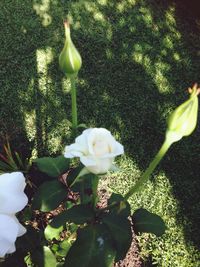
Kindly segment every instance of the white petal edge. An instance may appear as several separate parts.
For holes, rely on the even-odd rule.
[[[4,215],[5,214],[0,214],[0,257],[4,257],[7,253],[11,253],[15,251],[15,242],[19,232],[19,227],[15,220],[12,216]]]
[[[26,185],[24,175],[20,172],[15,172],[11,173],[7,173],[0,176],[0,213],[9,214],[14,214],[20,211],[27,205],[28,201],[28,199],[26,195],[23,191]]]

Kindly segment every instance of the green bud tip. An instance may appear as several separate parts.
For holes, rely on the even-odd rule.
[[[67,38],[68,40],[71,39],[70,34],[70,26],[69,21],[66,20],[62,23],[64,23],[65,33],[66,40]]]
[[[198,84],[196,83],[195,83],[192,88],[188,88],[188,92],[192,95],[190,96],[198,96],[200,93],[200,88],[198,88]]]
[[[183,136],[187,136],[191,134],[194,130],[197,124],[198,106],[198,96],[200,93],[200,87],[199,89],[197,83],[195,83],[192,88],[188,88],[188,91],[190,95],[189,99],[182,104],[173,111],[168,120],[168,128],[166,134],[166,138],[168,142],[172,143],[180,140]]]
[[[78,72],[80,69],[82,64],[82,60],[80,55],[78,51],[74,45],[71,39],[70,30],[70,26],[69,21],[64,21],[65,35],[65,44],[63,49],[59,57],[59,62],[60,68],[66,76],[70,77],[77,76]]]

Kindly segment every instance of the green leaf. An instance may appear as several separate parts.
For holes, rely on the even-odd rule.
[[[43,239],[44,241],[43,231],[39,230],[39,231],[33,228],[30,225],[26,227],[27,232],[22,236],[18,238],[17,239],[15,245],[16,243],[16,250],[19,251],[29,252],[36,249],[38,246],[39,248]]]
[[[64,267],[109,267],[113,266],[114,261],[116,252],[112,246],[112,239],[106,226],[104,225],[91,225],[79,230],[78,233],[77,240],[73,244],[68,253],[65,262]]]
[[[34,161],[37,165],[38,169],[42,172],[47,174],[48,175],[52,177],[57,177],[62,174],[69,169],[69,163],[70,163],[69,159],[68,159],[61,155],[62,156],[55,157],[57,158],[47,157],[39,158]]]
[[[51,246],[51,250],[52,250],[54,254],[58,251],[59,247],[59,245],[55,243]]]
[[[74,203],[70,201],[66,201],[64,204],[64,207],[67,209],[69,209],[75,205]]]
[[[47,212],[53,210],[58,207],[61,202],[66,198],[67,194],[66,187],[60,182],[56,180],[57,181],[49,181],[42,184],[39,188],[34,197],[33,202],[33,206],[32,204],[33,209],[38,209],[44,212]]]
[[[83,224],[94,219],[94,217],[95,215],[93,210],[87,205],[82,204],[74,206],[72,208],[66,211],[67,217],[69,221],[74,223],[77,224]]]
[[[155,234],[156,236],[160,236],[165,233],[166,228],[165,224],[162,218],[161,217],[146,210],[146,209],[141,208],[137,210],[136,210],[132,216],[133,223],[135,232],[137,233],[140,232],[146,232]]]
[[[32,260],[36,266],[45,267],[51,267],[56,266],[57,262],[55,257],[51,250],[48,247],[44,246],[44,247],[39,250],[39,249],[33,252],[31,256],[32,258]]]
[[[0,160],[0,172],[2,173],[10,171],[14,171],[16,169],[12,169],[14,168],[8,164],[3,162],[3,161]]]
[[[60,256],[61,257],[66,257],[67,254],[72,244],[67,240],[64,240],[64,241],[60,243],[57,252],[56,250],[56,255]]]
[[[12,254],[11,254],[5,258],[4,257],[4,261],[2,257],[0,260],[0,266],[3,267],[24,267],[24,266],[28,267],[25,262],[24,258],[24,254],[20,251],[16,251]],[[29,266],[30,267],[30,264]]]
[[[25,222],[31,220],[32,215],[32,211],[30,206],[27,206],[23,211],[23,212],[20,217],[20,220],[21,222]]]
[[[126,201],[125,203],[123,202],[124,200],[123,196],[119,194],[114,193],[113,192],[111,196],[108,200],[108,205],[109,205],[114,202],[119,202],[119,204],[115,207],[110,210],[111,213],[114,213],[119,215],[122,216],[126,217],[130,216],[131,213],[131,209],[129,203]]]
[[[46,239],[49,240],[54,239],[52,238],[59,239],[60,235],[60,234],[63,230],[63,226],[58,227],[56,228],[51,226],[53,225],[49,224],[48,224],[45,229],[44,234]]]
[[[121,259],[125,258],[127,252],[130,247],[132,240],[131,222],[126,218],[125,217],[109,213],[111,214],[109,214],[102,218],[103,224],[104,222],[107,226],[114,241],[114,244],[117,251],[116,257],[116,261],[123,260]]]
[[[69,230],[71,234],[76,232],[78,228],[78,225],[74,223],[70,223],[68,226],[68,230]]]
[[[79,166],[71,170],[67,177],[67,181],[66,181],[68,186],[71,186],[75,181],[78,176],[84,167],[83,163],[82,165],[81,163]]]
[[[87,205],[86,205],[80,204],[82,205],[78,205],[74,206],[68,210],[65,211],[60,214],[54,218],[50,224],[52,228],[58,228],[65,224],[67,223],[65,222],[72,222],[76,224],[83,224],[89,221],[93,220],[95,215],[92,209]]]
[[[24,257],[24,261],[27,267],[33,267],[34,266],[31,259],[30,254],[29,254]]]

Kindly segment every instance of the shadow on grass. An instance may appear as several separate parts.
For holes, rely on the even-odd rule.
[[[83,99],[82,104],[82,110],[88,110],[83,119],[93,125],[106,127],[121,134],[121,141],[125,146],[125,150],[137,163],[140,169],[145,169],[162,142],[166,127],[166,118],[171,110],[187,98],[186,88],[199,80],[199,70],[200,63],[197,55],[199,47],[198,43],[192,46],[187,34],[191,30],[189,22],[185,21],[185,17],[178,18],[178,24],[175,19],[177,15],[175,7],[158,5],[153,2],[149,4],[137,4],[132,8],[117,5],[110,2],[106,7],[98,6],[99,18],[102,13],[106,22],[101,23],[97,20],[95,25],[99,32],[99,40],[95,34],[84,35],[84,29],[80,33],[79,38],[94,46],[83,54],[86,68],[81,71],[81,78],[85,78],[87,85],[80,88],[79,99]],[[199,194],[200,187],[199,180],[200,166],[199,161],[200,148],[199,144],[200,122],[191,136],[173,145],[161,166],[169,179],[173,188],[173,192],[179,203],[179,211],[177,219],[181,226],[184,221],[185,237],[188,243],[192,242],[198,249],[200,245],[198,230],[198,222],[200,217]],[[112,37],[110,41],[106,38],[109,33]],[[99,25],[104,25],[105,30],[101,30]],[[94,15],[91,10],[90,15]]]
[[[89,126],[106,127],[120,137],[126,152],[137,164],[140,169],[144,170],[161,145],[166,128],[165,121],[170,111],[187,97],[184,90],[195,81],[199,82],[199,45],[188,39],[188,31],[191,35],[190,28],[185,17],[177,17],[177,23],[175,19],[178,14],[176,8],[171,5],[149,1],[117,1],[66,1],[41,1],[12,1],[2,4],[0,15],[4,34],[2,41],[0,74],[2,82],[1,111],[1,119],[3,127],[1,135],[6,133],[10,134],[20,129],[11,139],[16,143],[16,147],[23,142],[25,150],[29,147],[36,150],[39,155],[58,152],[70,138],[69,124],[70,116],[70,96],[68,92],[68,85],[58,68],[57,58],[63,46],[64,38],[62,19],[69,12],[74,19],[74,25],[72,33],[74,42],[78,47],[83,58],[83,67],[80,71],[78,89],[79,121],[88,123]],[[199,247],[198,222],[200,217],[199,194],[200,187],[199,180],[199,143],[200,123],[192,136],[174,145],[161,165],[173,187],[173,192],[180,204],[180,212],[177,216],[180,223],[184,220],[185,236],[188,241]],[[8,16],[7,23],[3,23]]]
[[[34,154],[43,155],[48,154],[49,145],[48,140],[54,138],[54,145],[56,148],[51,153],[55,153],[59,146],[59,128],[53,137],[51,134],[51,129],[59,127],[68,115],[67,105],[71,102],[66,99],[66,93],[62,90],[62,86],[61,82],[62,76],[58,70],[57,57],[58,50],[62,48],[61,39],[62,21],[64,8],[56,9],[56,1],[51,1],[51,6],[52,10],[49,10],[50,6],[50,1],[43,2],[37,1],[10,1],[5,3],[1,3],[1,9],[0,18],[2,30],[1,49],[0,61],[1,65],[0,71],[2,92],[0,102],[1,108],[0,113],[1,131],[0,129],[1,145],[5,142],[5,136],[7,136],[13,148],[25,154],[30,154],[34,150]],[[58,28],[54,28],[56,19],[59,26]],[[66,122],[66,132],[69,132],[69,126]],[[47,10],[55,16],[53,18],[48,14]],[[53,19],[54,24],[50,24]],[[56,55],[54,60],[54,51]]]
[[[184,139],[179,143],[173,145],[167,159],[163,162],[162,166],[173,187],[173,192],[176,198],[178,199],[180,207],[180,212],[177,216],[177,219],[181,226],[184,221],[185,234],[185,238],[188,243],[192,242],[197,248],[200,249],[200,239],[198,234],[198,222],[200,218],[200,198],[198,192],[200,188],[199,180],[200,176],[200,147],[199,143],[200,139],[200,120],[198,117],[198,123],[194,133],[189,137]],[[185,68],[183,71],[180,65],[175,73],[181,77],[183,84],[198,82],[200,81],[199,71],[198,70],[200,66],[200,50],[199,39],[195,39],[199,34],[199,29],[200,11],[198,7],[199,2],[195,0],[191,1],[183,1],[175,0],[167,2],[173,3],[173,7],[175,7],[175,17],[178,22],[176,25],[177,30],[181,33],[181,38],[180,42],[187,52],[187,56],[185,53],[186,60]],[[170,6],[156,5],[159,9],[159,17],[162,13],[164,20],[166,13],[166,9]],[[176,87],[176,83],[174,83],[172,87]],[[181,89],[181,84],[177,87]],[[156,14],[156,9],[153,10]]]

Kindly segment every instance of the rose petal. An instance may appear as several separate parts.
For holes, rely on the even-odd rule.
[[[107,154],[111,148],[110,145],[113,140],[113,138],[111,134],[107,129],[101,128],[93,128],[90,132],[88,136],[88,141],[87,139],[88,145],[89,153],[96,156],[99,155],[101,156],[106,153]],[[97,146],[95,149],[95,144],[97,144]],[[99,146],[98,144],[99,142]]]
[[[26,195],[23,191],[25,187],[26,183],[25,182],[25,178],[21,172],[14,172],[12,173],[8,173],[1,175],[0,176],[0,201],[1,199],[0,206],[0,213],[9,214],[13,214],[21,210],[25,207],[28,202],[28,199]]]
[[[8,214],[12,214],[16,213],[20,211],[27,205],[28,201],[27,196],[24,194],[19,194],[16,193],[12,195],[8,190],[7,192],[1,193],[1,199],[4,201],[0,203],[0,213]]]
[[[75,139],[75,143],[83,148],[82,149],[82,150],[84,154],[88,154],[88,135],[89,137],[91,130],[92,132],[92,128],[90,128],[85,130],[84,130],[82,134]]]
[[[15,219],[11,216],[2,214],[0,214],[0,257],[4,257],[6,253],[11,253],[15,251],[15,242],[17,237],[19,233],[19,223],[16,223]]]
[[[88,166],[87,169],[91,172],[95,174],[103,174],[107,172],[109,169],[110,171],[111,165],[112,167],[113,158],[111,158],[107,159],[99,160],[97,161],[95,166]]]
[[[119,142],[115,141],[115,145],[113,149],[112,153],[109,154],[105,154],[102,158],[108,158],[115,157],[119,155],[124,154],[124,149],[123,144],[122,146]]]
[[[85,137],[83,134],[76,138],[75,143],[65,147],[64,156],[67,158],[82,157],[80,156],[84,155],[88,154],[88,148],[86,140],[88,139],[86,139],[87,131],[85,135]]]
[[[90,156],[86,157],[88,156],[83,156],[79,158],[81,159],[80,160],[84,166],[85,164],[86,168],[88,166],[95,166],[96,165],[96,161],[95,158],[89,157]]]
[[[79,157],[83,155],[84,151],[84,147],[82,147],[82,146],[75,143],[73,144],[69,145],[71,146],[66,146],[65,148],[64,155],[66,158],[70,158]]]
[[[12,216],[13,219],[18,226],[18,232],[17,237],[19,237],[25,234],[27,230],[26,229],[23,225],[19,223],[18,218],[17,220],[16,216]]]
[[[14,172],[10,173],[7,173],[0,175],[0,191],[2,187],[3,188],[11,188],[9,189],[13,191],[12,192],[16,191],[21,192],[23,191],[26,185],[25,180],[25,179],[24,175],[20,172]]]
[[[119,155],[124,154],[124,146],[120,144],[120,143],[116,141],[115,144],[115,148],[113,152],[116,156]]]

